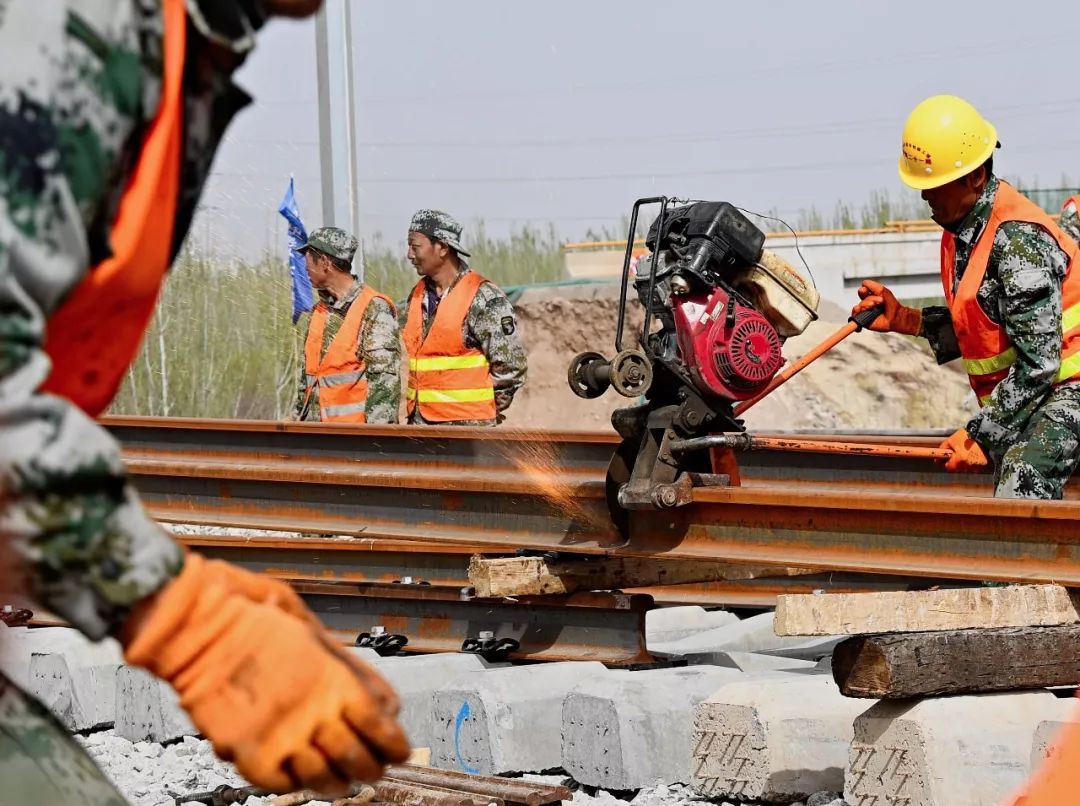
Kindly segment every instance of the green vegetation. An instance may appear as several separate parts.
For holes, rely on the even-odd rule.
[[[896,197],[886,191],[879,190],[871,193],[867,201],[857,208],[845,202],[838,202],[831,213],[823,213],[813,206],[801,212],[797,222],[789,222],[797,230],[845,229],[872,228],[880,227],[892,221],[925,219],[929,215],[925,204],[914,192]]]
[[[885,190],[872,191],[866,201],[857,207],[846,202],[837,202],[830,212],[823,211],[814,206],[799,211],[798,216],[788,216],[788,223],[796,230],[849,229],[882,227],[890,222],[913,220],[928,220],[929,212],[927,206],[915,191],[903,190],[896,194]],[[1080,191],[1067,177],[1063,177],[1056,187],[1043,188],[1036,182],[1028,183],[1010,179],[1021,191],[1050,213],[1056,214],[1067,197]],[[777,222],[764,220],[761,227],[767,231],[784,231],[785,227]],[[776,217],[774,211],[767,214]]]
[[[257,263],[221,263],[185,250],[174,265],[142,349],[112,407],[110,412],[145,415],[272,419],[284,416],[295,392],[295,375],[301,349],[302,331],[292,327],[290,279],[284,261],[267,258]]]

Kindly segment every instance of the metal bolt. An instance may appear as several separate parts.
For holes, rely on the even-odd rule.
[[[370,633],[373,637],[385,635],[385,627],[381,625],[377,625],[372,627]]]
[[[479,631],[479,639],[483,641],[493,640],[496,634],[492,631]]]
[[[659,506],[668,507],[672,507],[676,505],[677,501],[677,495],[676,491],[673,487],[666,485],[657,489],[654,494],[654,500]]]

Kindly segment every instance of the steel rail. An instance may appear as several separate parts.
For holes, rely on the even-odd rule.
[[[165,478],[166,495],[158,499],[153,485],[141,485],[154,515],[165,520],[215,522],[223,526],[269,529],[292,528],[325,534],[349,534],[370,539],[405,539],[462,544],[498,552],[508,547],[593,554],[718,560],[882,573],[1031,581],[1038,580],[1080,584],[1080,503],[1015,501],[918,492],[881,495],[880,491],[809,483],[748,483],[741,487],[697,490],[691,505],[662,513],[640,512],[632,519],[630,539],[625,542],[605,523],[606,511],[599,497],[575,497],[573,509],[560,509],[541,496],[498,496],[488,492],[403,491],[399,489],[317,485],[309,489],[286,484],[231,484],[226,499],[217,490],[185,488],[186,500],[177,501],[176,479]]]
[[[102,421],[123,444],[124,455],[135,474],[198,475],[198,462],[206,462],[206,471],[225,481],[231,468],[251,478],[274,477],[325,477],[349,470],[358,481],[366,474],[366,484],[390,486],[415,478],[417,484],[451,485],[453,476],[466,476],[462,489],[502,480],[504,489],[511,487],[509,476],[517,476],[520,490],[528,479],[541,495],[553,486],[602,482],[619,437],[609,432],[516,431],[507,429],[395,426],[368,426],[163,418],[106,417]],[[826,456],[788,451],[740,455],[740,469],[745,480],[844,483],[908,489],[915,487],[990,495],[990,475],[953,475],[924,460],[881,462],[867,456]],[[816,432],[762,433],[758,437],[879,444],[885,436],[892,445],[935,448],[941,439],[921,432]],[[1080,485],[1074,482],[1067,497],[1080,498]]]
[[[165,521],[465,546],[496,552],[510,547],[604,555],[653,556],[823,568],[853,572],[960,578],[1080,583],[1080,493],[1074,480],[1064,502],[1005,501],[990,498],[989,476],[952,476],[926,460],[780,451],[740,455],[741,487],[697,489],[690,505],[662,513],[635,512],[628,541],[613,530],[607,513],[603,478],[607,461],[617,443],[615,435],[439,428],[341,426],[126,419],[106,421],[124,444],[128,465],[153,515]],[[833,442],[880,443],[873,435],[830,434],[815,438]],[[939,444],[935,437],[894,438],[892,444],[929,447]]]
[[[526,806],[538,806],[572,799],[572,793],[566,787],[543,784],[525,780],[493,776],[487,776],[406,764],[387,767],[385,778],[421,785],[442,787],[489,797],[499,797],[509,804],[522,804]]]
[[[254,572],[263,573],[294,584],[340,582],[407,586],[437,587],[456,594],[470,587],[467,569],[470,555],[486,551],[489,555],[514,554],[513,546],[494,551],[490,547],[404,541],[349,540],[312,538],[174,534],[179,543],[208,557],[229,561]],[[909,577],[825,572],[818,574],[623,588],[623,593],[649,595],[659,605],[747,606],[760,607],[775,606],[777,595],[821,591],[842,593],[905,589],[913,583]]]
[[[694,503],[670,514],[648,513],[631,524],[631,536],[623,551],[650,551],[658,556],[721,558],[733,562],[783,563],[838,570],[973,579],[1080,584],[1080,503],[1073,501],[1043,501],[988,499],[924,493],[894,494],[885,499],[847,489],[784,489],[766,486],[695,491]]]
[[[424,653],[461,651],[466,639],[483,639],[488,632],[493,640],[513,639],[518,645],[507,653],[507,658],[549,661],[590,660],[616,666],[652,663],[645,641],[645,614],[654,606],[650,596],[615,593],[581,593],[564,596],[523,597],[512,600],[475,599],[445,589],[410,586],[301,583],[294,586],[311,609],[335,636],[350,644],[361,634],[379,628],[388,635],[400,635],[409,639],[401,651]]]
[[[106,418],[102,421],[122,443],[129,466],[135,475],[198,476],[203,470],[224,484],[232,474],[252,479],[306,479],[309,483],[350,471],[357,483],[386,486],[409,484],[448,487],[459,477],[462,490],[493,484],[509,491],[516,475],[518,489],[547,494],[563,485],[601,483],[619,438],[612,433],[519,431],[484,428],[370,426],[158,418]],[[882,462],[866,456],[825,456],[782,451],[774,453],[752,453],[740,457],[740,470],[745,480],[845,483],[903,489],[914,487],[990,495],[989,475],[952,475],[924,460]],[[880,443],[883,439],[872,432],[814,432],[816,442]],[[933,448],[941,442],[937,436],[906,436],[896,431],[883,433],[893,445]],[[807,440],[810,434],[778,433],[757,436]],[[1074,483],[1068,495],[1080,498],[1080,487]]]
[[[425,804],[432,806],[537,806],[571,800],[572,794],[568,788],[510,778],[465,773],[409,764],[388,766],[379,780],[372,783],[354,786],[345,802],[366,803],[374,796],[376,803]],[[255,786],[238,787],[221,785],[209,791],[176,794],[170,793],[176,806],[193,802],[208,804],[240,804],[252,797],[265,797],[273,793]],[[318,794],[310,790],[301,790],[277,798],[300,804],[318,800]]]

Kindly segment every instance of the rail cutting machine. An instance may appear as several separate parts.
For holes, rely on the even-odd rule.
[[[616,336],[612,358],[591,350],[576,355],[567,370],[570,389],[583,398],[596,398],[610,388],[637,403],[614,411],[611,420],[622,441],[610,463],[607,476],[608,505],[614,521],[625,533],[628,510],[670,508],[689,502],[693,487],[729,484],[735,467],[725,467],[724,453],[710,450],[723,442],[707,435],[747,436],[739,413],[769,391],[783,364],[782,346],[786,338],[802,333],[817,316],[819,293],[792,265],[764,248],[765,235],[744,213],[728,202],[702,201],[689,202],[663,197],[638,199],[633,206],[623,266]],[[634,235],[642,208],[659,206],[645,241],[648,252],[633,265]],[[628,295],[631,284],[643,307],[645,320],[639,333],[628,334]]]

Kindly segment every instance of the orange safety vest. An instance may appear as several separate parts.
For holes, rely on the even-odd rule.
[[[495,420],[497,415],[488,359],[481,350],[467,347],[464,342],[463,329],[468,312],[479,288],[487,280],[471,270],[464,274],[440,301],[428,334],[424,338],[422,304],[425,282],[419,282],[412,291],[403,337],[409,357],[409,378],[407,392],[407,410],[410,417],[417,407],[426,422],[446,422],[462,420]]]
[[[1040,766],[1018,794],[1005,802],[1010,806],[1064,806],[1075,803],[1080,795],[1080,722],[1076,722],[1076,713],[1060,730],[1052,743],[1049,756]]]
[[[365,363],[357,356],[364,316],[371,301],[376,298],[383,300],[393,308],[392,302],[366,285],[351,304],[340,328],[322,355],[322,346],[330,308],[321,300],[315,307],[310,318],[305,348],[305,365],[307,392],[305,407],[317,386],[319,390],[320,419],[324,422],[366,423],[366,402],[368,385]]]
[[[971,385],[981,405],[985,405],[998,383],[1006,377],[1017,355],[1004,327],[992,321],[979,304],[977,294],[985,275],[996,231],[1001,224],[1012,220],[1037,224],[1049,232],[1068,256],[1069,263],[1062,287],[1062,345],[1061,363],[1055,384],[1059,384],[1080,378],[1080,276],[1071,273],[1077,262],[1078,245],[1063,232],[1043,210],[1004,181],[1000,181],[989,220],[972,252],[967,266],[954,295],[955,239],[951,232],[943,232],[941,246],[941,272],[943,287],[963,361]]]
[[[42,390],[67,398],[94,417],[103,412],[111,402],[127,370],[136,357],[171,260],[179,191],[183,128],[182,89],[186,42],[185,0],[163,0],[164,62],[161,95],[157,112],[144,137],[139,157],[122,197],[110,233],[112,255],[95,266],[49,318],[44,348],[52,360],[52,370]]]

